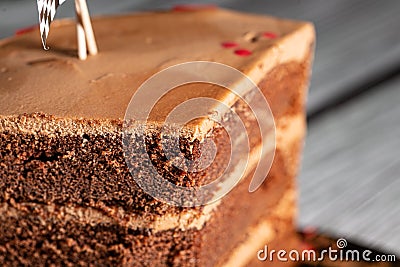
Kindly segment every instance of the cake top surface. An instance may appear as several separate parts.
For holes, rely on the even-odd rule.
[[[38,30],[0,41],[0,116],[10,116],[40,112],[58,117],[100,119],[122,119],[131,98],[142,83],[154,74],[170,66],[180,63],[199,60],[217,62],[231,66],[247,74],[256,84],[268,70],[281,63],[302,60],[308,52],[313,38],[313,27],[309,23],[292,21],[216,9],[187,12],[153,12],[119,16],[93,18],[93,25],[100,53],[95,56],[89,56],[86,61],[80,61],[77,57],[76,27],[73,20],[53,21],[48,42],[50,51],[44,51],[41,46],[40,35]],[[166,99],[158,112],[176,106],[176,102],[195,96],[204,95],[228,103],[232,97],[232,93],[215,86],[200,84],[192,84],[179,89],[180,94]]]

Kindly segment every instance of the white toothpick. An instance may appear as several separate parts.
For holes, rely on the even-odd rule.
[[[77,31],[78,51],[78,55],[80,60],[85,60],[87,57],[87,51],[86,42],[85,31],[82,22],[82,18],[81,7],[79,1],[81,0],[75,0],[75,5],[77,16]]]
[[[86,37],[87,45],[90,55],[96,55],[98,52],[98,50],[95,38],[91,21],[87,5],[86,0],[76,0],[79,2],[80,6],[81,15],[82,23],[85,33]]]

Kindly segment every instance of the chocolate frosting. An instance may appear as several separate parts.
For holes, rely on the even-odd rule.
[[[188,12],[156,12],[92,19],[100,53],[96,56],[89,57],[87,61],[80,61],[77,57],[75,21],[69,20],[54,21],[48,41],[51,51],[44,51],[41,46],[40,35],[38,30],[0,42],[0,116],[11,116],[38,112],[63,117],[97,119],[122,119],[131,98],[139,86],[152,75],[169,66],[179,63],[198,60],[220,62],[233,67],[245,73],[257,83],[265,73],[279,63],[303,60],[313,39],[313,26],[307,23],[250,15],[217,9]],[[168,98],[160,110],[167,110],[175,106],[177,101],[197,95],[209,96],[226,103],[231,97],[230,92],[211,86],[195,84],[180,89],[179,97]],[[223,47],[226,42],[237,43],[237,48]],[[274,33],[278,38],[262,37],[265,32]],[[250,50],[250,55],[241,52],[235,53],[235,49]]]

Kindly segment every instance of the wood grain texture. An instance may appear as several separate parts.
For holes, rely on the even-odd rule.
[[[309,126],[309,130],[304,157],[303,171],[300,177],[300,225],[314,225],[328,231],[385,248],[400,254],[400,136],[400,76],[372,91],[320,117]]]

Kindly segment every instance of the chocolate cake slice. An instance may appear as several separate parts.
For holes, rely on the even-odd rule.
[[[314,31],[311,24],[215,9],[211,10],[173,11],[98,18],[93,21],[100,54],[83,62],[75,58],[75,30],[73,21],[65,20],[53,23],[49,41],[50,51],[42,51],[38,31],[0,41],[0,200],[1,204],[0,261],[7,265],[40,265],[45,264],[68,265],[186,266],[230,266],[232,261],[238,266],[246,265],[265,242],[277,240],[294,229],[296,187],[295,182],[305,129],[304,105],[314,43]],[[252,90],[242,90],[243,98],[223,86],[198,82],[178,86],[158,99],[145,121],[140,118],[142,106],[130,100],[141,90],[143,83],[159,72],[180,63],[205,61],[221,63],[241,71],[258,86],[269,104],[276,128],[264,133],[249,103],[263,102]],[[198,98],[216,99],[216,104],[206,106],[206,115],[179,125],[169,122],[168,114],[185,101]],[[202,195],[200,200],[188,203],[185,195],[153,182],[158,174],[167,184],[181,188],[200,188],[215,181],[217,177],[225,177]],[[249,193],[249,186],[260,162],[271,169],[265,182],[253,193]],[[224,181],[239,177],[226,196],[217,199],[215,195]],[[242,140],[244,134],[248,135],[249,153],[235,150],[230,139]],[[260,153],[273,136],[276,156]],[[185,158],[167,155],[167,151],[174,150],[174,144]],[[237,129],[234,114],[242,121],[246,132]],[[233,87],[242,88],[241,80],[227,78]],[[159,88],[153,87],[144,92],[150,97]],[[215,116],[228,127],[222,127],[215,121]],[[205,107],[197,103],[192,109],[199,110]],[[210,163],[199,169],[195,169],[205,162]],[[177,80],[184,74],[174,73]],[[175,142],[163,143],[165,139]]]

